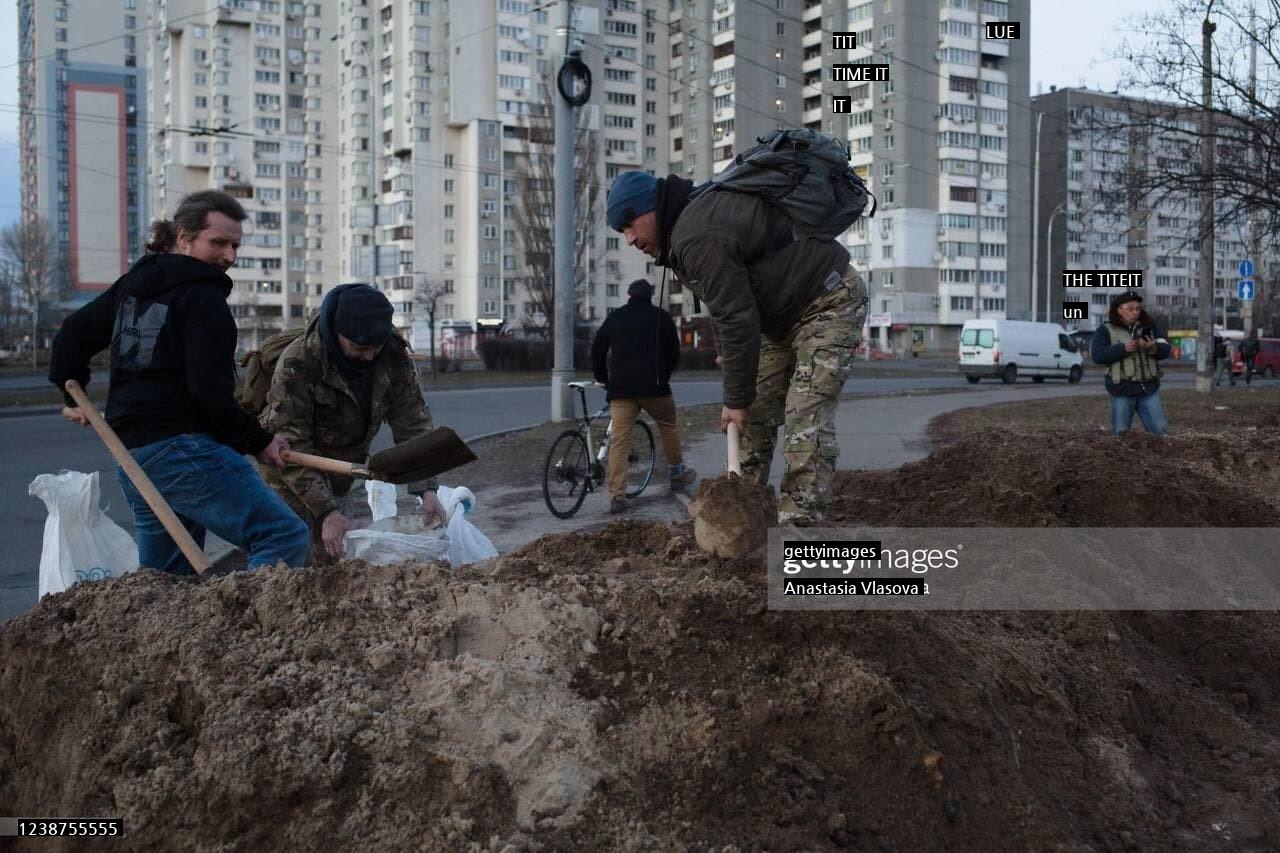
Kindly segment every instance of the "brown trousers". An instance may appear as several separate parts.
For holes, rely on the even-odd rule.
[[[658,426],[663,454],[669,466],[683,462],[676,407],[672,396],[659,397],[619,399],[611,400],[612,435],[608,463],[609,467],[608,488],[611,499],[625,496],[627,489],[628,459],[632,446],[634,424],[641,410],[649,414]]]

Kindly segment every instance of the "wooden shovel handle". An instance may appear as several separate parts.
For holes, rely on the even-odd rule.
[[[727,430],[727,468],[728,472],[741,476],[740,452],[740,434],[738,426],[734,423],[729,423]]]
[[[288,450],[281,453],[285,462],[331,473],[353,477],[362,477],[366,475],[367,470],[353,463],[296,451]]]
[[[146,503],[155,514],[188,561],[198,574],[204,574],[211,566],[201,549],[174,513],[166,501],[114,432],[97,411],[83,390],[75,380],[68,380],[65,385],[65,390],[74,400]]]

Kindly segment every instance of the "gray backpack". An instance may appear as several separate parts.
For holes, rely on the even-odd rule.
[[[775,130],[758,139],[759,145],[737,155],[732,163],[710,181],[706,188],[760,195],[766,203],[782,209],[792,219],[794,240],[810,237],[833,240],[845,232],[863,213],[870,197],[873,205],[868,216],[874,216],[875,202],[862,179],[849,166],[849,152],[838,140],[809,129]]]

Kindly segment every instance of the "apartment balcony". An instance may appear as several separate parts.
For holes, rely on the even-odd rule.
[[[802,47],[806,48],[821,45],[824,33],[821,28],[805,34],[802,38]]]
[[[805,59],[802,64],[802,71],[807,74],[816,71],[821,71],[823,67],[823,57],[820,51],[818,55]]]
[[[821,105],[814,108],[805,110],[802,114],[802,122],[807,125],[809,123],[821,120],[823,113]]]
[[[259,10],[258,0],[221,0],[217,6],[218,22],[224,22],[243,23],[248,24],[252,22]]]
[[[822,18],[822,2],[816,2],[807,4],[802,15],[802,20],[807,23],[814,20]]]

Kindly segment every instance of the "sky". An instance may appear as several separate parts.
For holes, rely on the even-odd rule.
[[[1085,85],[1090,88],[1110,91],[1116,88],[1120,66],[1107,59],[1106,50],[1118,46],[1128,19],[1140,13],[1161,8],[1164,0],[1031,0],[1031,22],[1024,22],[1024,30],[1031,39],[1031,95],[1048,90],[1050,85],[1067,86]],[[17,89],[17,21],[16,0],[0,0],[0,228],[19,216],[19,193]],[[936,8],[937,0],[903,0],[907,3],[926,3]]]

